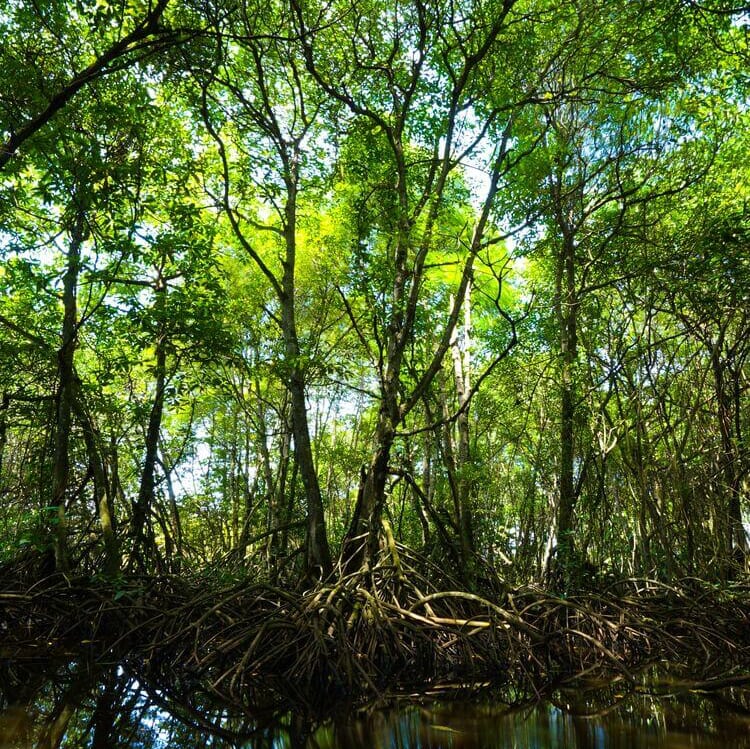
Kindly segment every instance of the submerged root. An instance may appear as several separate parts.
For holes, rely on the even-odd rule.
[[[11,580],[0,581],[0,629],[3,633],[2,658],[15,661],[78,657],[86,652],[101,663],[119,663],[167,692],[184,695],[211,695],[241,706],[316,705],[344,700],[359,702],[400,690],[423,689],[440,683],[505,686],[519,699],[537,696],[576,680],[622,679],[633,681],[635,671],[653,663],[681,664],[685,672],[705,684],[745,683],[750,665],[750,590],[740,587],[720,590],[694,579],[671,585],[635,580],[621,582],[618,595],[589,593],[565,599],[532,587],[508,591],[492,600],[464,591],[436,589],[429,579],[439,579],[426,561],[395,545],[379,565],[302,594],[244,581],[224,587],[176,578],[142,578],[118,589],[57,576],[23,588]]]

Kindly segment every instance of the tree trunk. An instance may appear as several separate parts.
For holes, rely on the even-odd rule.
[[[458,528],[460,532],[460,545],[464,574],[471,585],[475,576],[475,553],[473,507],[473,485],[470,449],[469,410],[468,405],[471,387],[471,284],[467,284],[463,305],[464,317],[462,342],[455,331],[452,337],[451,344],[455,384],[459,409],[456,425],[457,436],[455,454],[456,479],[455,484]]]
[[[733,429],[733,403],[727,387],[726,379],[728,368],[722,358],[723,333],[711,349],[711,361],[714,378],[714,385],[717,404],[717,417],[721,440],[721,450],[719,458],[727,507],[726,535],[724,544],[727,563],[730,568],[734,562],[743,562],[748,550],[747,537],[742,520],[741,505],[741,488],[742,476],[739,465],[739,454]],[[736,561],[735,554],[739,557]]]
[[[114,576],[120,572],[120,551],[114,528],[114,515],[106,471],[99,444],[101,442],[95,425],[81,400],[80,382],[76,377],[76,395],[74,403],[76,417],[81,426],[88,455],[90,468],[94,479],[94,501],[98,513],[105,553],[104,570],[107,575]]]
[[[575,554],[574,539],[574,514],[577,497],[574,476],[575,450],[575,377],[574,372],[577,349],[577,301],[575,267],[575,243],[572,235],[564,231],[562,251],[559,256],[556,278],[556,301],[559,332],[560,380],[560,436],[559,497],[557,511],[557,557],[558,570],[564,584],[568,581]]]
[[[375,435],[376,448],[369,466],[362,475],[357,504],[344,545],[343,555],[347,571],[353,571],[361,567],[368,567],[377,556],[379,544],[379,536],[387,486],[390,454],[395,436],[395,428],[389,415],[381,408]]]
[[[430,503],[433,498],[435,489],[434,486],[434,474],[433,465],[434,457],[433,452],[434,436],[432,430],[426,430],[423,436],[423,448],[424,454],[422,476],[422,485],[424,488],[424,494]],[[417,495],[414,499],[414,505],[420,524],[422,532],[422,547],[431,551],[432,545],[432,535],[426,511]]]
[[[287,180],[287,202],[285,208],[285,231],[286,257],[283,265],[281,326],[284,339],[286,363],[289,369],[287,384],[291,400],[292,427],[296,460],[305,490],[306,512],[305,574],[312,579],[327,578],[333,570],[325,523],[324,507],[312,451],[307,412],[305,378],[300,359],[300,350],[296,322],[295,294],[296,290],[295,270],[296,262],[296,204],[297,192],[295,167],[290,164]]]
[[[323,503],[316,470],[314,464],[307,418],[307,408],[303,380],[298,371],[294,372],[289,383],[292,414],[292,425],[295,449],[295,457],[304,486],[307,506],[306,517],[306,573],[313,578],[325,578],[331,573],[332,566],[326,530]]]
[[[289,461],[291,437],[287,424],[282,420],[283,432],[280,438],[279,453],[279,462],[274,476],[268,442],[269,432],[266,409],[263,400],[260,396],[260,382],[256,380],[255,385],[256,395],[256,413],[258,429],[257,436],[261,460],[262,473],[265,485],[265,494],[267,503],[266,528],[268,535],[266,543],[266,559],[271,578],[275,580],[280,552],[280,538],[278,530],[283,525],[282,516]]]
[[[158,448],[163,414],[166,382],[166,334],[161,321],[155,344],[155,358],[154,399],[150,413],[146,436],[144,461],[138,494],[133,507],[132,523],[133,539],[133,560],[141,569],[146,569],[148,560],[156,551],[154,534],[150,517],[155,497],[156,467],[158,459]],[[156,294],[155,311],[163,313],[166,305],[167,286],[160,276],[155,289]]]
[[[10,404],[10,395],[7,391],[3,392],[2,399],[0,403],[0,491],[3,487],[3,470],[5,449],[7,442],[7,416]]]
[[[54,537],[54,549],[56,568],[60,571],[67,571],[69,567],[67,536],[66,494],[70,478],[70,468],[69,447],[75,384],[74,375],[74,357],[77,341],[77,290],[82,245],[85,237],[85,217],[83,209],[78,209],[70,234],[70,244],[68,252],[66,270],[63,280],[63,322],[61,336],[61,345],[58,351],[58,387],[56,397],[56,418],[52,475],[52,489],[51,506],[57,516]]]
[[[108,749],[117,743],[117,739],[111,736],[115,728],[120,707],[119,700],[123,697],[117,687],[117,677],[114,669],[106,674],[102,681],[102,690],[97,692],[96,700],[90,724],[92,733],[90,749]]]
[[[179,572],[184,551],[184,547],[182,525],[179,508],[172,478],[173,465],[162,452],[162,457],[160,461],[160,465],[163,471],[165,484],[169,506],[169,511],[171,522],[171,531],[174,537],[175,551],[175,558],[169,561],[169,567],[174,574]]]

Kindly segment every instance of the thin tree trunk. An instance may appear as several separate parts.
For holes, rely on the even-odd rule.
[[[2,399],[0,403],[0,489],[2,489],[3,483],[2,475],[3,476],[4,455],[7,442],[7,416],[10,404],[10,395],[7,391],[3,392]]]
[[[455,384],[459,409],[456,421],[457,442],[455,453],[455,460],[457,475],[455,484],[463,571],[471,585],[475,576],[475,551],[473,509],[473,486],[470,450],[469,397],[471,390],[471,283],[466,288],[463,304],[464,319],[463,324],[463,340],[459,342],[458,331],[454,331],[451,343]]]
[[[308,420],[304,373],[300,361],[300,350],[296,322],[295,298],[296,286],[295,274],[296,256],[296,212],[297,184],[296,168],[290,163],[287,175],[287,200],[285,208],[285,232],[286,254],[283,273],[281,326],[285,344],[285,356],[289,372],[286,384],[290,394],[292,423],[296,460],[305,490],[306,504],[306,530],[305,561],[306,575],[314,579],[327,578],[333,570],[325,523],[324,507],[312,451]]]
[[[239,506],[241,497],[240,484],[240,480],[241,469],[239,456],[238,439],[238,418],[236,408],[232,408],[232,423],[231,440],[229,460],[229,496],[231,504],[230,514],[231,536],[231,547],[233,550],[237,548],[240,533]]]
[[[69,448],[75,385],[74,372],[74,356],[77,343],[77,290],[81,252],[85,230],[85,212],[79,208],[70,232],[70,244],[68,252],[66,270],[63,280],[63,321],[60,348],[58,352],[58,386],[56,398],[57,409],[55,431],[51,507],[55,510],[56,520],[54,548],[56,568],[65,572],[69,567],[67,540],[68,535],[66,505],[66,494],[70,478],[70,465]]]
[[[426,430],[423,436],[423,447],[424,453],[422,477],[422,485],[424,488],[424,494],[430,503],[434,495],[434,474],[433,465],[434,457],[433,452],[434,436],[432,430]],[[432,546],[432,535],[427,515],[418,496],[414,496],[414,504],[421,527],[422,531],[422,547],[430,550]]]
[[[574,372],[577,344],[577,301],[575,267],[575,246],[573,238],[568,232],[563,232],[563,247],[558,260],[556,298],[559,333],[560,379],[560,438],[559,497],[557,511],[557,563],[564,582],[569,578],[575,553],[574,536],[574,514],[577,496],[574,478],[575,448],[575,377]]]
[[[282,423],[284,431],[280,438],[279,455],[279,462],[274,476],[268,442],[269,434],[267,415],[263,400],[260,396],[260,383],[256,380],[257,405],[256,412],[258,427],[258,439],[267,505],[266,528],[268,535],[266,545],[266,560],[272,579],[276,576],[278,561],[281,551],[278,529],[283,525],[282,516],[291,444],[291,434],[286,424]]]
[[[168,464],[166,457],[162,452],[162,457],[159,463],[162,469],[164,475],[164,479],[169,505],[169,513],[171,517],[172,532],[174,536],[176,559],[171,560],[170,569],[175,573],[179,572],[184,549],[182,526],[177,498],[172,479],[173,465],[171,461]]]
[[[163,414],[166,382],[166,334],[160,321],[160,330],[155,341],[155,358],[154,399],[150,413],[146,436],[144,461],[138,494],[133,509],[133,534],[134,538],[133,555],[135,561],[141,568],[146,569],[148,558],[155,553],[155,541],[150,516],[154,503],[155,495],[156,467],[158,459],[158,448]],[[162,313],[165,309],[167,290],[165,282],[160,276],[155,289],[156,293],[155,310]]]
[[[727,515],[725,549],[727,564],[732,567],[735,552],[743,558],[747,553],[747,538],[742,521],[741,506],[741,473],[739,469],[739,456],[733,430],[732,398],[728,395],[726,382],[727,368],[722,360],[721,351],[724,335],[711,348],[711,361],[714,378],[715,395],[717,402],[717,417],[721,440],[721,451],[719,461],[723,478],[723,488],[727,504]]]
[[[381,407],[374,440],[376,448],[369,466],[363,473],[361,478],[357,504],[343,545],[342,556],[347,571],[353,571],[364,566],[367,567],[377,556],[382,515],[385,499],[388,474],[389,459],[395,436],[395,428],[386,408]]]
[[[117,743],[116,738],[113,742],[112,732],[116,724],[116,720],[120,706],[117,700],[123,696],[117,688],[117,680],[116,673],[113,669],[106,674],[103,680],[103,690],[97,693],[96,701],[91,721],[92,734],[91,749],[107,749]]]
[[[306,512],[306,573],[313,578],[325,578],[331,573],[332,565],[326,530],[323,503],[312,453],[307,417],[306,401],[302,378],[294,372],[290,386],[295,455],[304,487],[307,505]]]
[[[114,528],[114,515],[110,490],[103,458],[99,446],[100,440],[96,428],[81,399],[80,388],[80,382],[76,379],[76,396],[74,400],[74,406],[76,417],[81,427],[89,459],[90,469],[94,478],[94,499],[98,514],[101,529],[105,552],[104,570],[107,575],[113,576],[118,574],[120,570],[120,551]]]

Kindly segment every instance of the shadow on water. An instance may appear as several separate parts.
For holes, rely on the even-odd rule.
[[[94,749],[155,749],[165,747],[243,747],[250,749],[494,749],[676,749],[684,747],[750,749],[750,691],[744,686],[704,693],[667,682],[650,681],[629,689],[618,683],[584,689],[556,691],[548,701],[512,708],[485,695],[482,699],[433,701],[426,696],[394,699],[387,705],[354,712],[342,707],[326,715],[309,716],[291,712],[251,712],[190,693],[183,684],[160,689],[138,681],[126,664],[93,668],[82,662],[66,663],[52,674],[7,661],[0,663],[0,749],[83,747]]]

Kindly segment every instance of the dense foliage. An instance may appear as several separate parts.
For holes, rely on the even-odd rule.
[[[92,573],[181,572],[214,566],[273,581],[309,581],[367,567],[393,539],[420,552],[471,589],[495,573],[512,582],[542,580],[569,587],[611,576],[733,578],[746,570],[750,455],[747,443],[750,358],[750,213],[747,14],[721,0],[460,0],[283,0],[273,3],[225,0],[54,0],[38,3],[1,3],[0,117],[0,558],[34,558],[41,568]]]

